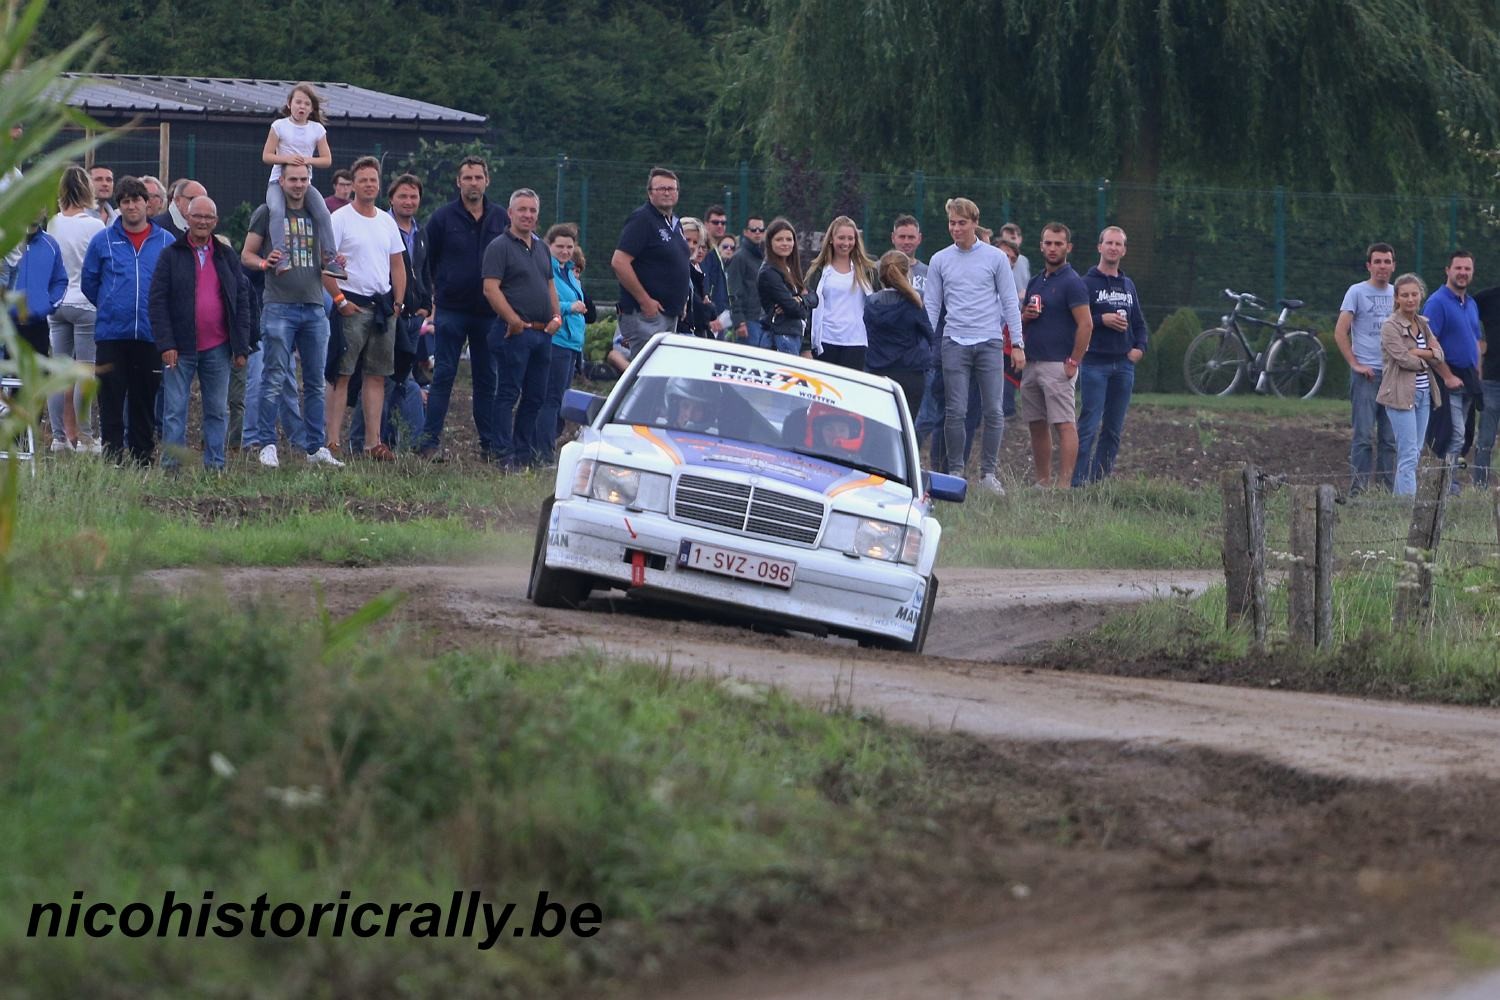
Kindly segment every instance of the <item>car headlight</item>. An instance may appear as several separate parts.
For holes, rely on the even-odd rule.
[[[856,524],[853,543],[853,551],[864,557],[896,562],[901,554],[905,529],[903,525],[877,520],[860,518]]]
[[[635,509],[665,512],[670,485],[670,476],[589,460],[579,461],[574,477],[573,493],[609,503]]]

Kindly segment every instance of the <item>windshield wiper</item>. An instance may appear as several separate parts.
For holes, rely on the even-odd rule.
[[[851,468],[881,477],[901,485],[908,485],[904,479],[887,469],[878,466],[839,456],[835,456],[805,448],[792,447],[790,450],[797,454],[847,466]]]

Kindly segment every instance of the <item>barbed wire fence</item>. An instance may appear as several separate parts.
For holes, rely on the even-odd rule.
[[[1248,629],[1258,650],[1276,638],[1325,650],[1378,626],[1397,631],[1448,628],[1463,603],[1494,603],[1495,566],[1500,565],[1500,486],[1453,491],[1470,473],[1465,466],[1433,463],[1420,469],[1417,497],[1401,497],[1371,490],[1352,498],[1332,484],[1348,482],[1348,469],[1279,474],[1248,464],[1224,470],[1220,481],[1224,512],[1223,557],[1226,579],[1226,626]],[[1275,621],[1285,604],[1285,627]]]

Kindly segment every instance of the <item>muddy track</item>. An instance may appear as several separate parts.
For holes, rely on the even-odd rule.
[[[754,971],[750,954],[720,956],[710,969],[654,988],[651,995],[736,998],[1058,997],[1421,997],[1500,996],[1456,959],[1450,938],[1456,925],[1500,933],[1500,712],[1083,674],[1007,665],[1033,646],[1097,623],[1120,605],[1159,593],[1200,590],[1213,579],[1206,573],[946,570],[925,657],[872,652],[843,641],[756,630],[616,599],[594,598],[584,611],[542,611],[524,601],[525,567],[513,566],[239,570],[219,575],[177,570],[152,575],[167,587],[197,588],[214,579],[231,594],[263,593],[308,608],[316,581],[336,614],[394,586],[409,594],[398,613],[434,649],[486,643],[545,657],[584,648],[777,686],[816,703],[844,703],[922,730],[962,732],[991,742],[1003,771],[1026,770],[1038,786],[1063,787],[1102,818],[1092,844],[1062,850],[1032,837],[998,845],[1009,871],[1027,871],[1023,894],[1012,877],[955,901],[916,933],[877,936],[806,956],[770,948],[771,971]]]

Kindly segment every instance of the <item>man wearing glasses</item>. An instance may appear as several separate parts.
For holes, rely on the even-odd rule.
[[[727,334],[730,323],[730,307],[725,265],[719,251],[720,243],[726,238],[727,212],[722,204],[712,204],[705,211],[704,217],[707,230],[706,238],[708,250],[701,265],[704,273],[705,294],[709,296],[713,306],[714,319],[710,321],[710,330],[716,338],[723,339]]]
[[[680,193],[678,178],[672,171],[658,167],[651,170],[648,179],[648,201],[629,216],[610,263],[620,285],[619,324],[621,334],[632,353],[640,349],[655,333],[675,331],[691,291],[690,256],[675,209]]]
[[[758,319],[761,313],[757,281],[759,271],[764,259],[765,221],[760,216],[750,215],[738,247],[725,270],[731,307],[731,319],[736,333],[741,340],[752,346],[771,347],[766,341]]]

